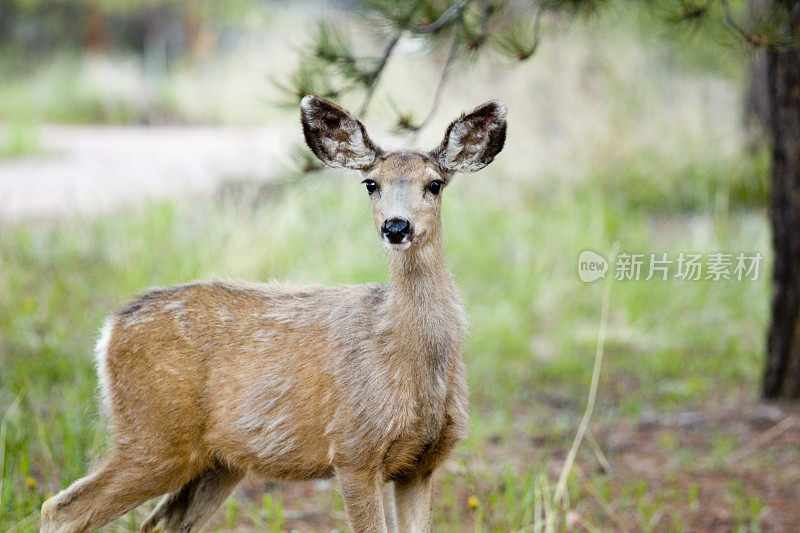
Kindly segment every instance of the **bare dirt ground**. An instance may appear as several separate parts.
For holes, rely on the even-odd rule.
[[[800,422],[795,408],[764,403],[660,415],[643,416],[637,421],[622,421],[601,431],[598,438],[613,468],[611,472],[599,472],[592,478],[608,475],[608,506],[595,497],[598,515],[606,514],[606,522],[621,527],[647,514],[649,525],[655,528],[675,529],[680,525],[694,531],[736,531],[743,514],[758,514],[761,528],[766,531],[797,531],[800,527],[800,514],[795,504],[800,501],[800,489],[796,482],[800,466],[797,462]],[[636,480],[653,495],[652,512],[631,507],[624,509],[611,507],[610,503],[625,501],[624,489]],[[590,481],[582,477],[585,488]]]
[[[59,216],[69,213],[97,213],[140,202],[146,199],[202,194],[214,191],[222,181],[233,179],[268,179],[279,171],[280,161],[292,141],[285,128],[64,126],[49,125],[41,128],[37,133],[44,153],[35,157],[0,160],[0,220],[12,221],[24,219]]]

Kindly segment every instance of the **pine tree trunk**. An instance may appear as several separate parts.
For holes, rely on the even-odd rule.
[[[800,49],[795,47],[789,50],[768,52],[768,69],[771,116],[769,125],[773,151],[772,194],[770,217],[773,234],[774,260],[772,314],[768,340],[768,357],[764,381],[764,396],[768,398],[800,398]],[[785,6],[790,11],[789,30],[796,40],[800,35],[800,0],[775,0],[776,4]]]

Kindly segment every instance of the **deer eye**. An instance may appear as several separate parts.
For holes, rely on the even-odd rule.
[[[372,181],[374,180],[367,179],[362,182],[363,183],[364,183],[369,194],[370,194],[374,193],[377,189],[378,188],[376,182]]]
[[[438,195],[440,192],[443,182],[440,180],[435,180],[428,184],[427,189],[430,192],[434,195]]]

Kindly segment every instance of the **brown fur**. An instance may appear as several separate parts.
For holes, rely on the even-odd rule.
[[[313,96],[303,102],[303,122],[309,144],[325,163],[350,167],[349,160],[379,187],[370,197],[377,230],[388,217],[403,217],[411,222],[414,234],[407,245],[388,245],[390,284],[329,287],[296,287],[276,283],[254,284],[220,281],[201,282],[146,292],[109,318],[97,349],[99,374],[114,435],[110,457],[98,471],[78,481],[42,505],[42,532],[92,531],[153,496],[168,494],[142,526],[142,530],[194,531],[202,526],[248,471],[273,479],[291,480],[336,477],[353,531],[386,531],[381,489],[384,482],[394,482],[398,531],[428,531],[431,526],[432,473],[464,435],[467,423],[467,397],[461,345],[466,325],[460,300],[443,260],[440,197],[426,190],[432,180],[448,181],[451,176],[430,156],[406,151],[384,155],[370,142],[362,125],[337,106]],[[470,153],[486,154],[486,147],[470,147]],[[480,140],[482,132],[467,132],[467,138]]]

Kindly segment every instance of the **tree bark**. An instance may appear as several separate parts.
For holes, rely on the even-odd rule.
[[[770,209],[774,254],[772,316],[768,339],[768,357],[764,381],[764,396],[768,398],[800,398],[800,48],[795,46],[784,50],[770,50],[767,55],[770,104],[770,134],[772,142],[772,196]],[[776,5],[789,11],[788,30],[796,43],[800,38],[800,0],[775,0]]]

